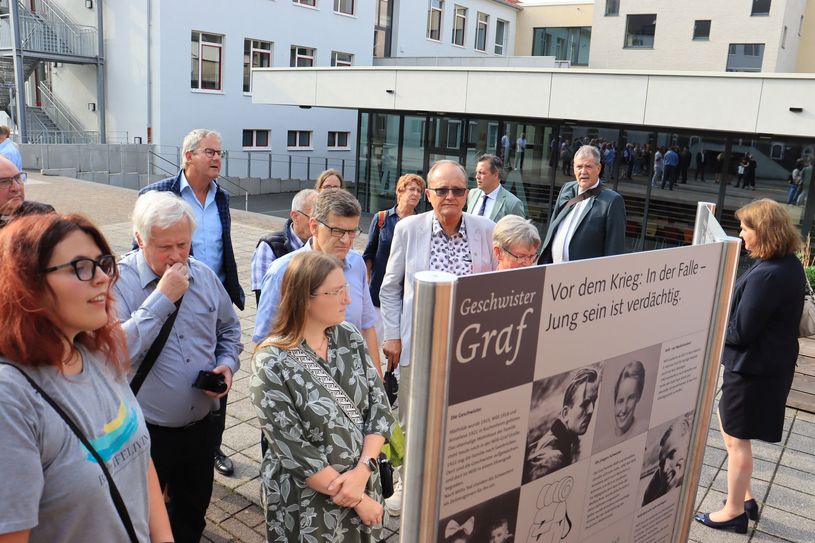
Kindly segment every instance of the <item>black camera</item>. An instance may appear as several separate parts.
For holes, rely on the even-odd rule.
[[[192,386],[195,388],[220,394],[226,391],[227,387],[224,375],[222,374],[203,370],[198,372],[198,376]]]

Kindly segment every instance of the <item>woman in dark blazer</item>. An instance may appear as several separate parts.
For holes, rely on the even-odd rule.
[[[762,199],[746,205],[736,212],[745,249],[757,261],[736,281],[722,360],[723,367],[722,390],[718,411],[721,431],[728,453],[728,495],[723,510],[707,514],[699,513],[695,519],[714,529],[730,529],[746,534],[748,520],[758,520],[758,508],[750,487],[752,468],[751,439],[778,443],[782,436],[786,400],[792,383],[798,352],[798,329],[802,312],[806,280],[803,268],[795,254],[801,244],[801,238],[784,209],[776,201]]]

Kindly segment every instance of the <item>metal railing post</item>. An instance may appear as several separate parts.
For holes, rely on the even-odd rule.
[[[290,155],[288,155],[288,179],[290,180],[292,177],[292,156]]]
[[[311,157],[309,156],[307,156],[307,172],[306,179],[309,180],[311,179],[310,171],[310,167]]]
[[[346,159],[341,159],[341,173],[343,178],[345,178],[346,177],[345,166]]]
[[[268,156],[268,179],[272,179],[272,153],[270,152]]]
[[[248,163],[247,168],[247,177],[251,177],[251,168],[252,156],[251,152],[247,151],[247,153],[246,151]]]

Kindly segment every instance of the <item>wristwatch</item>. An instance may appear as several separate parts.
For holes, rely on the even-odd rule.
[[[363,455],[358,461],[358,465],[363,465],[367,467],[370,471],[372,473],[377,470],[378,466],[377,460],[367,455]]]

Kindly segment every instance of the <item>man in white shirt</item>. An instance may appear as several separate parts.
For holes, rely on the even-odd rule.
[[[517,215],[525,218],[525,209],[523,203],[513,194],[501,186],[500,174],[503,163],[501,158],[491,154],[485,154],[479,157],[476,167],[475,177],[478,188],[469,191],[467,199],[467,212],[473,214],[486,217],[496,222],[506,215]]]
[[[624,253],[625,225],[625,208],[622,196],[600,183],[601,159],[599,151],[594,146],[584,145],[574,154],[574,170],[576,181],[566,183],[561,190],[551,217],[543,245],[543,250],[538,264],[557,263]]]

